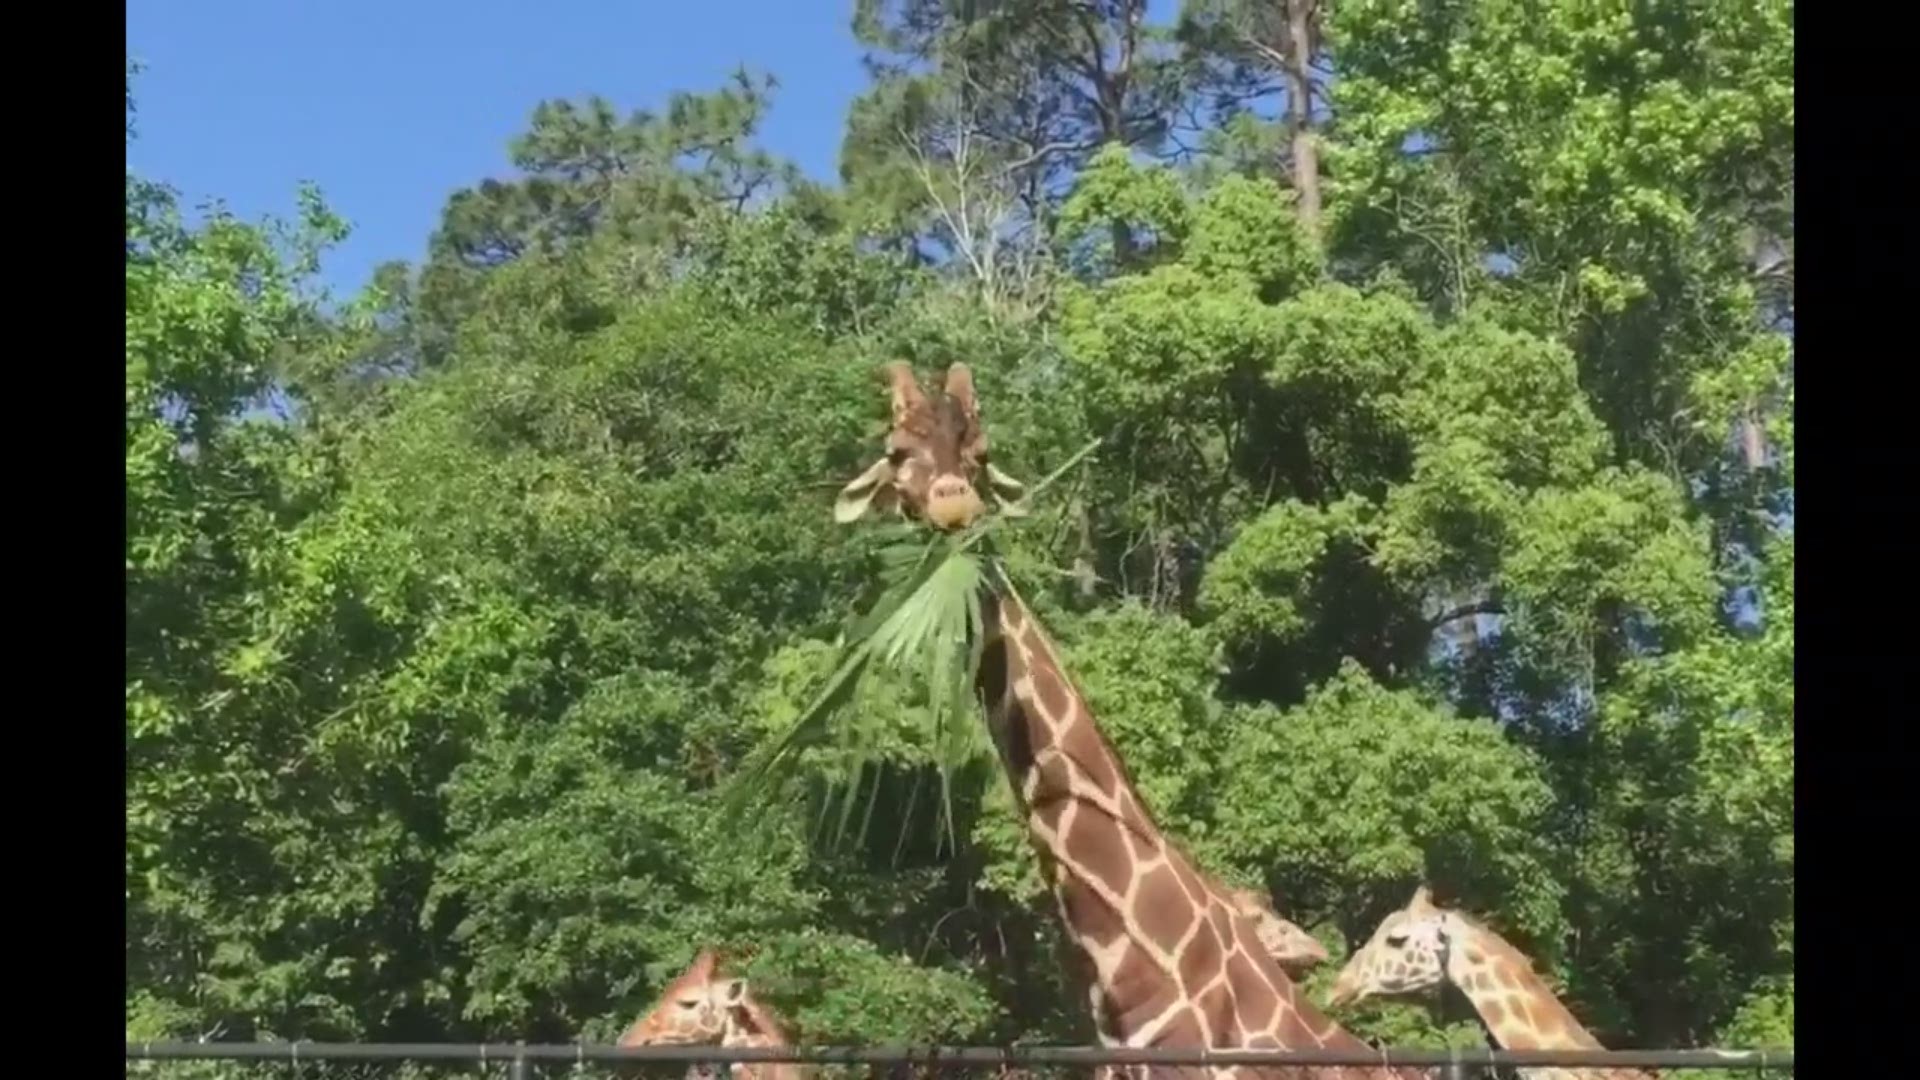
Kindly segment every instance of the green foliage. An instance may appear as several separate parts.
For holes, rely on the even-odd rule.
[[[1790,974],[1782,979],[1767,981],[1743,1003],[1722,1034],[1720,1041],[1725,1045],[1792,1048],[1794,1044],[1794,979]]]
[[[1695,469],[1725,448],[1674,422],[1690,409],[1689,386],[1718,367],[1758,330],[1752,263],[1756,249],[1791,245],[1793,4],[1659,3],[1630,8],[1552,2],[1536,10],[1510,5],[1421,6],[1410,0],[1367,0],[1342,6],[1333,16],[1343,75],[1334,93],[1343,128],[1329,162],[1343,225],[1360,248],[1416,269],[1459,304],[1481,292],[1525,321],[1578,347],[1584,382],[1620,445],[1651,466],[1676,456]],[[1492,279],[1479,263],[1489,253],[1513,259],[1512,275]],[[1404,144],[1413,136],[1441,151],[1409,156]]]
[[[1188,244],[1192,264],[1202,273],[1215,278],[1236,277],[1247,282],[1264,301],[1272,302],[1299,292],[1318,278],[1321,268],[1318,252],[1300,230],[1276,184],[1269,180],[1228,175],[1205,191],[1196,208]]]
[[[1603,1042],[1640,1046],[1793,1041],[1792,5],[1338,4],[1308,45],[1341,73],[1311,134],[1328,161],[1321,242],[1297,221],[1294,139],[1253,106],[1281,92],[1282,6],[1196,0],[1167,28],[1134,3],[968,6],[863,2],[854,22],[875,79],[848,119],[841,191],[821,190],[754,144],[772,81],[750,79],[622,117],[604,100],[539,105],[509,154],[519,174],[453,194],[421,268],[384,267],[364,295],[331,309],[308,281],[343,225],[308,191],[293,226],[183,214],[164,185],[127,174],[127,1025],[130,1038],[610,1039],[703,944],[723,947],[808,1040],[848,1043],[1091,1038],[1052,902],[967,690],[980,575],[1005,576],[1043,618],[1158,820],[1224,880],[1264,885],[1335,953],[1306,989],[1323,995],[1343,953],[1422,878],[1527,949]],[[875,365],[974,366],[998,465],[1035,483],[1028,517],[955,542],[831,523],[832,493],[880,450],[885,407]],[[1405,1045],[1474,1044],[1479,1030],[1448,1000],[1372,1003],[1339,1017],[1366,1037]],[[750,786],[769,761],[793,784]]]
[[[1408,691],[1388,691],[1349,663],[1297,708],[1281,712],[1264,706],[1238,710],[1232,725],[1217,804],[1222,856],[1247,867],[1281,867],[1276,885],[1292,909],[1308,917],[1337,917],[1348,941],[1365,940],[1378,916],[1404,902],[1410,883],[1430,875],[1450,882],[1462,898],[1497,903],[1504,922],[1549,948],[1560,925],[1558,888],[1549,869],[1550,851],[1540,829],[1553,797],[1533,757],[1488,722],[1451,716]]]
[[[1352,541],[1359,533],[1361,503],[1351,499],[1324,510],[1298,503],[1278,503],[1248,525],[1210,566],[1198,597],[1202,610],[1212,616],[1208,628],[1224,642],[1241,643],[1266,640],[1282,644],[1298,640],[1327,614],[1316,605],[1323,579],[1317,572],[1333,544]]]
[[[1212,646],[1206,636],[1183,620],[1152,612],[1136,601],[1100,610],[1063,627],[1063,658],[1109,737],[1135,774],[1136,786],[1159,820],[1178,836],[1199,839],[1205,828],[1218,778],[1218,762],[1198,752],[1226,731],[1222,711],[1212,697]]]
[[[1102,277],[1113,273],[1123,259],[1135,258],[1143,247],[1177,254],[1191,227],[1191,210],[1172,173],[1165,169],[1143,168],[1133,162],[1125,145],[1111,142],[1091,158],[1061,210],[1057,232],[1062,242],[1070,246],[1092,239],[1094,250],[1080,256],[1089,273]],[[1115,251],[1116,238],[1124,239],[1129,251]]]

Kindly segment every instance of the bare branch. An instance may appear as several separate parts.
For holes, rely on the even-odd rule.
[[[1283,53],[1261,41],[1249,32],[1240,29],[1236,34],[1241,44],[1252,50],[1277,69],[1284,69],[1287,63],[1287,57]]]
[[[1427,622],[1427,629],[1429,633],[1458,620],[1481,615],[1506,615],[1507,611],[1499,600],[1487,599],[1460,605],[1445,611]]]
[[[1036,164],[1049,155],[1063,151],[1083,152],[1093,149],[1093,146],[1075,141],[1055,141],[1043,145],[1028,155],[1005,166],[999,171],[1004,176]]]

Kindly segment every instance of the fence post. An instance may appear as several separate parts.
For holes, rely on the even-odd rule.
[[[528,1062],[523,1049],[517,1049],[510,1065],[509,1076],[510,1080],[528,1080]],[[516,1043],[516,1047],[525,1048],[524,1039]]]

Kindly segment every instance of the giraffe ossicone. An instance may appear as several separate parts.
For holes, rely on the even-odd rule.
[[[1368,1049],[1302,996],[1261,936],[1259,921],[1227,887],[1205,874],[1161,831],[1042,626],[1002,573],[985,573],[980,597],[983,630],[975,690],[1086,981],[1098,1037],[1105,1046],[1240,1049]],[[906,363],[884,368],[893,408],[885,455],[839,491],[834,520],[851,524],[878,507],[948,532],[967,527],[987,512],[982,488],[1007,508],[1025,488],[992,463],[971,372],[963,363],[949,366],[939,393],[925,392]],[[1372,1067],[1229,1066],[1204,1069],[1137,1066],[1104,1070],[1110,1074],[1240,1077],[1416,1077],[1415,1071]]]

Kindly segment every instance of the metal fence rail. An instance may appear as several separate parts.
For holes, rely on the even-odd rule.
[[[1481,1048],[1270,1051],[1049,1046],[985,1047],[947,1046],[812,1047],[765,1048],[702,1046],[623,1047],[585,1044],[128,1042],[127,1061],[239,1061],[294,1064],[326,1062],[403,1062],[507,1066],[523,1076],[527,1063],[575,1065],[625,1063],[669,1064],[792,1063],[823,1065],[884,1065],[970,1069],[1148,1064],[1182,1066],[1224,1065],[1313,1066],[1395,1066],[1449,1070],[1533,1067],[1793,1071],[1792,1049],[1696,1050],[1514,1051]]]

